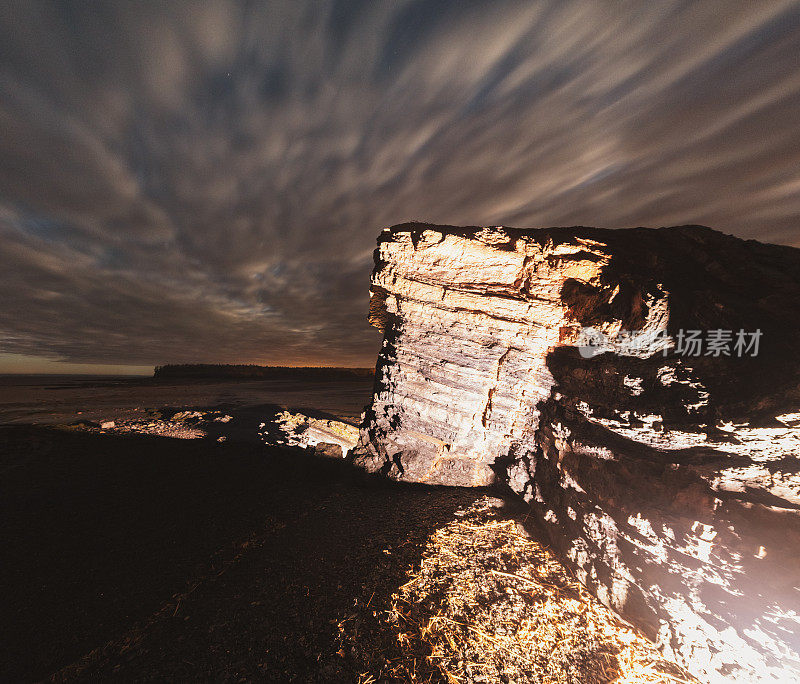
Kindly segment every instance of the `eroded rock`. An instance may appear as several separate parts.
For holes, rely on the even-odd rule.
[[[529,502],[549,540],[601,600],[635,623],[678,663],[706,680],[750,681],[800,678],[800,389],[800,250],[744,241],[700,227],[614,231],[586,228],[527,230],[406,224],[382,232],[376,252],[369,320],[384,331],[373,400],[362,427],[354,462],[397,479],[448,485],[505,484]],[[714,353],[711,342],[698,356],[682,355],[673,343],[681,331],[698,330],[706,337],[730,331],[729,356]],[[733,347],[737,332],[760,333],[758,355]],[[592,328],[601,341],[587,354],[585,329]]]
[[[269,424],[262,422],[259,434],[266,443],[279,445],[294,446],[312,450],[320,456],[346,458],[358,441],[359,429],[352,425],[336,420],[310,417],[302,413],[293,413],[289,411],[280,411]]]

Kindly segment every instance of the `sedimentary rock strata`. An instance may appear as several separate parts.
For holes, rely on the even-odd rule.
[[[800,379],[800,250],[744,241],[700,227],[614,231],[585,228],[526,230],[405,224],[382,232],[375,258],[369,320],[384,331],[373,400],[363,422],[354,460],[364,468],[398,479],[448,485],[506,485],[529,502],[545,535],[596,595],[639,627],[682,665],[707,680],[744,681],[800,679]],[[703,344],[698,351],[687,342],[699,336]]]

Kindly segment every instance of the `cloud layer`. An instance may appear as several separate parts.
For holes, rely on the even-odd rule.
[[[701,223],[746,237],[800,246],[800,4],[796,2],[484,2],[456,0],[287,2],[3,3],[0,18],[0,351],[76,362],[142,364],[196,361],[370,365],[377,351],[377,334],[364,323],[372,248],[380,228],[406,220],[527,227],[582,224],[615,227]]]

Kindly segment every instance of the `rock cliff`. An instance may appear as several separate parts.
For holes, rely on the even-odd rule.
[[[384,332],[372,404],[367,410],[354,454],[357,465],[397,479],[443,485],[508,487],[529,502],[542,532],[595,595],[644,631],[668,655],[706,681],[800,680],[800,277],[800,250],[740,240],[699,226],[615,231],[587,228],[526,230],[405,224],[385,230],[377,240],[369,319]]]

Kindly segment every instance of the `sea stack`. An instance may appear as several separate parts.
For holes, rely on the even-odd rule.
[[[441,485],[506,487],[530,504],[532,520],[590,591],[641,629],[681,665],[708,682],[800,679],[800,316],[800,250],[738,239],[700,226],[615,231],[583,227],[524,230],[496,227],[455,227],[413,223],[386,229],[379,237],[372,282],[369,319],[384,332],[373,399],[361,427],[355,463],[395,479]]]

